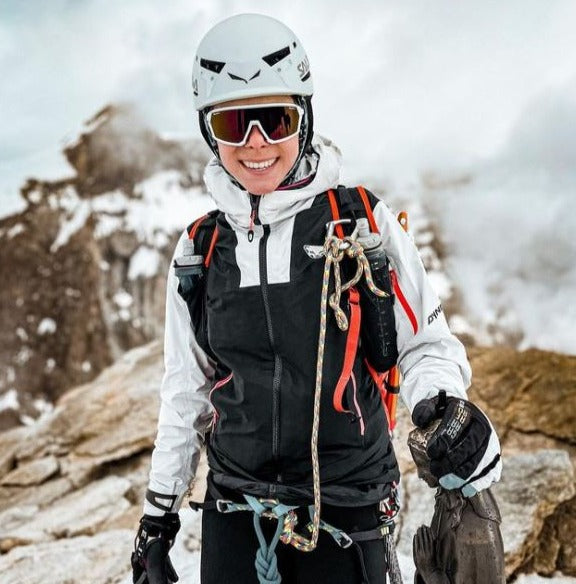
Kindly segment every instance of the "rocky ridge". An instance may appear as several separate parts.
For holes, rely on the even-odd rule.
[[[88,122],[76,141],[63,151],[76,171],[74,176],[58,181],[28,180],[21,191],[29,207],[21,213],[0,219],[0,320],[3,326],[0,332],[0,430],[36,418],[70,387],[90,380],[127,350],[157,338],[163,330],[165,276],[176,239],[184,226],[213,204],[200,185],[202,172],[207,159],[205,149],[195,141],[183,142],[164,139],[148,128],[129,106],[107,106]]]
[[[71,390],[58,400],[56,408],[31,426],[15,428],[0,435],[0,572],[8,583],[48,584],[85,582],[88,573],[92,583],[129,582],[128,560],[146,486],[150,452],[154,441],[158,403],[157,397],[162,371],[162,346],[158,342],[127,352],[121,359],[92,382]],[[576,358],[537,351],[522,353],[474,347],[470,352],[476,380],[470,394],[489,412],[504,440],[504,477],[495,489],[503,516],[502,528],[505,542],[507,573],[511,582],[518,574],[538,572],[550,576],[559,571],[576,577],[573,549],[576,531],[574,459],[576,451],[576,426],[574,419],[576,396]],[[406,564],[415,527],[428,519],[433,503],[433,492],[417,477],[405,444],[410,425],[406,411],[401,411],[396,443],[403,472],[403,510],[400,516],[399,551]],[[176,554],[183,571],[198,569],[199,523],[189,510],[183,514],[186,519]],[[203,486],[200,479],[193,497],[201,497]]]

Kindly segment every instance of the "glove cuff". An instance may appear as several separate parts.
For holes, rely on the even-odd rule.
[[[162,537],[171,541],[175,538],[180,528],[180,521],[178,513],[166,513],[165,515],[161,516],[144,515],[140,521],[141,529],[145,529],[149,537]]]

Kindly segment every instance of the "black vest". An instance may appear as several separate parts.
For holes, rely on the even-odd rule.
[[[311,207],[298,213],[294,220],[289,283],[269,284],[267,274],[267,243],[271,226],[263,225],[264,235],[250,244],[259,246],[260,285],[240,288],[240,275],[235,256],[237,235],[227,222],[223,213],[214,213],[207,219],[216,223],[218,238],[202,284],[180,292],[187,301],[198,342],[217,362],[217,370],[210,398],[216,412],[214,424],[207,444],[209,464],[215,483],[259,496],[276,497],[287,503],[309,503],[312,498],[311,436],[320,316],[320,303],[324,258],[314,260],[304,252],[304,245],[324,245],[326,223],[333,219],[327,197],[325,193],[317,196]],[[348,506],[369,504],[383,499],[388,493],[390,484],[398,481],[399,473],[389,434],[387,418],[379,393],[366,367],[364,350],[360,344],[344,399],[347,407],[354,415],[338,413],[332,405],[333,393],[342,369],[347,334],[339,330],[329,308],[325,342],[319,438],[319,454],[322,497],[325,503]],[[341,215],[348,218],[362,211],[362,202],[341,201]],[[347,296],[343,294],[342,307],[347,312]],[[370,193],[372,208],[378,200]]]

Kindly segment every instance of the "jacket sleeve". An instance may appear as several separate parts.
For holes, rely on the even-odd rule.
[[[406,234],[394,215],[381,200],[375,206],[374,213],[393,272],[395,299],[394,306],[399,356],[398,364],[402,375],[400,394],[410,412],[420,400],[435,396],[441,388],[449,395],[466,398],[466,392],[471,380],[471,370],[463,345],[450,331],[438,296],[431,285],[416,247],[410,237]]]
[[[199,346],[194,336],[187,305],[178,292],[178,279],[175,274],[172,262],[168,275],[166,301],[164,352],[165,370],[160,390],[161,401],[155,447],[152,456],[148,489],[155,494],[158,502],[168,507],[170,512],[177,512],[196,470],[200,454],[201,444],[200,435],[204,434],[211,418],[212,410],[208,396],[214,372],[211,362]],[[152,515],[163,515],[165,511],[146,500],[144,504],[144,513]],[[188,237],[185,231],[176,246],[174,257],[182,255],[183,241]]]

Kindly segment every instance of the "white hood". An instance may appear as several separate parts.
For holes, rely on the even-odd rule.
[[[326,138],[315,136],[312,144],[319,157],[314,178],[310,183],[303,187],[290,190],[281,190],[262,195],[259,203],[258,214],[259,219],[262,224],[273,224],[293,216],[310,203],[310,199],[327,190],[336,187],[339,183],[341,163],[341,154],[338,148]],[[247,231],[250,224],[251,207],[249,193],[234,184],[215,156],[207,165],[204,175],[206,185],[218,208],[224,212],[229,223],[236,229]]]

